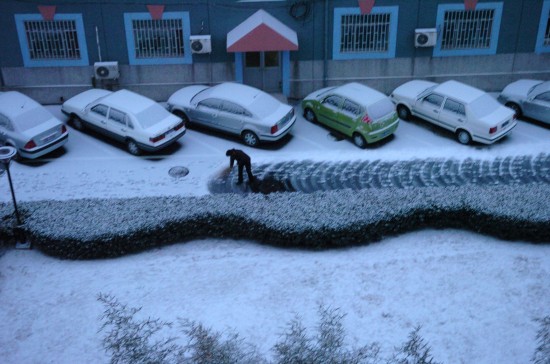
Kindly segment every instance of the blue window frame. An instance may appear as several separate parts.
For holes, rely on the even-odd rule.
[[[192,58],[190,44],[190,24],[188,12],[164,12],[161,20],[153,20],[149,12],[146,13],[124,13],[124,19],[129,61],[130,65],[175,64],[192,64]]]
[[[333,59],[338,60],[384,58],[394,58],[395,56],[397,34],[398,14],[399,6],[393,6],[381,7],[375,6],[372,10],[370,14],[361,14],[359,8],[334,8],[334,15],[333,48]]]
[[[537,39],[535,53],[550,53],[550,0],[544,0],[543,4]]]
[[[82,14],[55,14],[53,20],[44,20],[41,14],[15,14],[15,19],[17,32],[24,65],[26,67],[77,66],[84,66],[88,65],[88,58],[87,47],[83,23]]]
[[[440,56],[488,55],[496,54],[497,49],[503,5],[501,2],[493,2],[489,3],[478,3],[475,10],[465,10],[465,3],[439,5],[436,24],[438,32],[438,37],[433,56]]]

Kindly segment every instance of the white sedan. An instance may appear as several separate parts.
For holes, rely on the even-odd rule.
[[[159,104],[153,100],[127,90],[121,90],[114,92],[102,89],[92,89],[81,93],[64,102],[61,109],[65,114],[69,116],[75,129],[80,130],[89,128],[125,144],[128,151],[134,155],[139,155],[143,151],[153,152],[164,148],[177,141],[186,131],[185,124],[182,119],[168,112]]]
[[[0,145],[12,146],[17,149],[18,157],[29,159],[34,159],[49,153],[58,148],[62,147],[68,140],[68,131],[65,125],[40,104],[23,94],[15,91],[0,92]]]
[[[500,104],[491,96],[483,91],[468,85],[452,80],[439,84],[432,82],[420,80],[414,80],[397,87],[390,96],[392,100],[397,106],[397,111],[400,118],[404,120],[409,120],[414,115],[453,132],[460,143],[468,144],[472,141],[487,144],[491,144],[508,135],[517,124],[514,111]]]
[[[517,117],[525,116],[550,124],[550,81],[523,79],[511,83],[505,87],[499,96],[498,100],[515,111]]]
[[[258,146],[260,142],[271,142],[279,140],[289,133],[296,120],[293,107],[279,101],[272,96],[258,89],[242,84],[228,82],[210,87],[202,85],[197,85],[185,87],[177,91],[168,99],[167,106],[168,110],[180,117],[184,120],[231,134],[238,135],[246,145],[254,147]]]

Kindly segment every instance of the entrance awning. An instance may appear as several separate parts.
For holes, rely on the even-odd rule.
[[[245,52],[268,51],[293,51],[298,50],[298,42],[296,32],[291,29],[268,13],[262,9],[259,10],[232,30],[227,35],[227,52]]]

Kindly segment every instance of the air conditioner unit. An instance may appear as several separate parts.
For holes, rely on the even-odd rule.
[[[96,79],[119,79],[119,71],[118,62],[114,61],[115,62],[94,62],[94,75]]]
[[[190,36],[190,40],[192,53],[200,54],[211,53],[211,36],[209,35],[192,35],[194,36]]]
[[[421,29],[415,29],[415,47],[432,47],[436,45],[437,37],[437,28],[423,28]]]

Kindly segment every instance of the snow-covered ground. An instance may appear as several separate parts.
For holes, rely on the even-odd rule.
[[[197,320],[216,330],[233,329],[267,355],[287,324],[297,313],[311,329],[318,321],[317,309],[319,305],[338,307],[346,314],[344,321],[350,345],[357,346],[379,341],[385,354],[406,340],[409,332],[417,325],[422,325],[421,334],[429,343],[436,360],[448,363],[527,363],[534,351],[537,325],[533,320],[550,314],[550,246],[504,241],[459,230],[426,230],[395,237],[367,246],[335,251],[313,252],[285,250],[258,245],[251,241],[207,240],[174,245],[116,259],[87,261],[61,261],[32,250],[7,250],[0,258],[0,354],[1,363],[96,363],[110,360],[101,347],[100,318],[103,307],[97,300],[98,293],[110,293],[123,303],[142,308],[142,315],[173,321],[182,318]],[[117,145],[71,129],[71,135],[64,151],[41,163],[13,164],[11,171],[18,201],[171,195],[192,196],[208,194],[207,181],[229,165],[225,150],[232,147],[244,149],[251,155],[254,163],[270,163],[282,160],[401,160],[415,158],[493,159],[498,157],[547,153],[550,148],[550,128],[522,120],[510,136],[492,146],[461,146],[448,135],[421,122],[402,122],[393,140],[361,151],[348,141],[337,141],[323,128],[309,123],[299,116],[291,139],[281,145],[251,149],[219,135],[191,130],[163,156],[135,158]],[[167,173],[173,166],[185,166],[191,171],[185,178],[173,178]],[[0,202],[11,203],[6,177],[0,178]],[[51,110],[64,119],[56,105]]]

